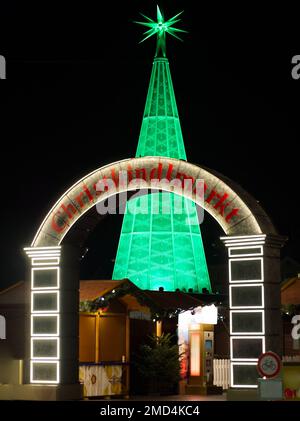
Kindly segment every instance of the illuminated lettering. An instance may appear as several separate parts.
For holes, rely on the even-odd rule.
[[[52,217],[51,224],[52,229],[58,233],[60,233],[64,230],[66,226],[66,222],[62,220],[61,213],[58,211],[59,212],[55,212]]]
[[[156,179],[160,180],[162,175],[162,171],[163,167],[161,163],[159,163],[158,166],[158,168],[153,168],[150,172],[150,180],[155,179]],[[156,173],[156,177],[155,175]]]
[[[141,168],[141,169],[138,168],[134,171],[136,171],[136,178],[138,179],[142,179],[146,181],[147,180],[146,175],[146,170],[145,168]]]
[[[90,202],[93,202],[93,197],[90,191],[86,185],[84,185],[83,189],[86,194],[86,195]]]
[[[237,215],[239,210],[238,208],[234,208],[226,217],[225,219],[228,224],[229,222],[233,217]]]
[[[175,179],[180,182],[181,187],[185,187],[186,180],[191,180],[193,192],[196,196],[195,200],[203,199],[203,193],[206,197],[205,202],[213,207],[224,219],[229,225],[239,212],[238,208],[231,208],[231,201],[228,193],[219,193],[216,188],[209,190],[207,184],[201,180],[202,183],[201,192],[197,191],[197,180],[187,173],[178,171],[172,175],[174,168],[173,164],[169,163],[163,165],[160,161],[157,165],[151,168],[143,167],[133,168],[129,163],[126,170],[117,171],[115,166],[109,170],[111,177],[105,176],[92,185],[93,189],[91,191],[85,183],[80,191],[76,190],[76,196],[72,198],[73,203],[64,204],[61,204],[59,210],[53,213],[51,223],[52,229],[57,233],[61,233],[69,227],[68,221],[71,221],[78,212],[78,210],[74,204],[75,202],[82,209],[88,206],[97,199],[99,204],[99,196],[104,192],[112,191],[117,194],[117,189],[127,191],[130,183],[137,182],[135,189],[143,188],[144,189],[151,188],[150,183],[155,180],[162,181],[163,171],[165,171],[165,177],[163,181],[167,183],[163,190],[175,192],[174,185],[170,185]],[[150,184],[141,186],[138,182],[139,180]],[[109,212],[114,214],[117,212]]]
[[[69,203],[66,207],[63,203],[61,206],[61,207],[68,217],[70,219],[72,219],[74,215],[77,211],[74,205],[70,204]]]
[[[222,216],[224,215],[224,211],[226,207],[230,204],[229,202],[225,203],[224,203],[226,199],[227,199],[229,195],[226,193],[225,192],[221,198],[220,195],[217,195],[220,200],[214,205],[215,210],[216,209],[220,208],[219,211],[219,212]]]

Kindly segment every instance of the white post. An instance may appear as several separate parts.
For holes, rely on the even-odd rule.
[[[4,316],[0,315],[0,339],[6,339],[6,321]]]
[[[260,235],[245,235],[221,237],[228,251],[229,273],[230,336],[230,382],[231,388],[258,388],[258,375],[256,368],[258,357],[267,350],[273,351],[281,355],[280,300],[280,250],[286,239],[276,235],[258,234]]]

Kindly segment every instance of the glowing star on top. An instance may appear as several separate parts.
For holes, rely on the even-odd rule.
[[[148,22],[143,22],[135,21],[135,23],[151,28],[143,34],[147,36],[139,42],[145,41],[145,40],[154,35],[157,34],[157,41],[156,52],[155,57],[160,57],[158,56],[166,57],[166,33],[168,33],[181,41],[183,40],[175,33],[182,32],[187,32],[187,31],[173,27],[173,25],[181,20],[177,18],[184,12],[182,11],[170,19],[165,22],[163,15],[158,6],[157,7],[157,22],[146,16],[141,13],[141,14]]]

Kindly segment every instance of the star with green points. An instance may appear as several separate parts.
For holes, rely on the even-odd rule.
[[[177,18],[184,12],[182,11],[170,19],[165,21],[162,13],[160,10],[159,6],[157,6],[157,22],[141,13],[141,15],[148,21],[146,22],[133,21],[136,23],[151,28],[144,33],[145,37],[139,42],[143,42],[150,37],[157,34],[157,42],[155,58],[161,56],[166,58],[166,32],[181,41],[183,40],[176,34],[179,32],[187,32],[187,31],[173,27],[173,25],[181,20]]]

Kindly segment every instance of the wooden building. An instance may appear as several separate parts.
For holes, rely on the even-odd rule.
[[[180,392],[185,393],[186,387],[203,385],[203,381],[207,378],[208,362],[204,363],[204,358],[207,353],[213,358],[213,347],[209,339],[206,344],[211,347],[204,352],[204,330],[213,332],[213,325],[204,324],[194,320],[194,311],[199,315],[202,309],[220,301],[220,296],[213,294],[197,294],[182,292],[155,291],[141,290],[128,280],[117,281],[105,280],[80,281],[79,338],[79,377],[84,386],[84,395],[89,397],[146,393],[145,382],[141,377],[133,362],[142,344],[147,344],[150,335],[160,336],[164,333],[172,333],[175,345],[184,336],[186,349],[191,345],[192,352],[186,352],[184,380]],[[20,282],[5,290],[0,291],[0,314],[5,333],[0,341],[0,384],[23,384],[23,363],[26,357],[26,331],[29,327],[26,322],[29,309],[29,293],[24,282]],[[186,333],[182,329],[179,317],[185,316]],[[178,393],[178,384],[171,392]],[[186,324],[186,320],[190,320],[190,329]],[[192,388],[197,394],[199,389]],[[189,362],[192,357],[193,363]]]

